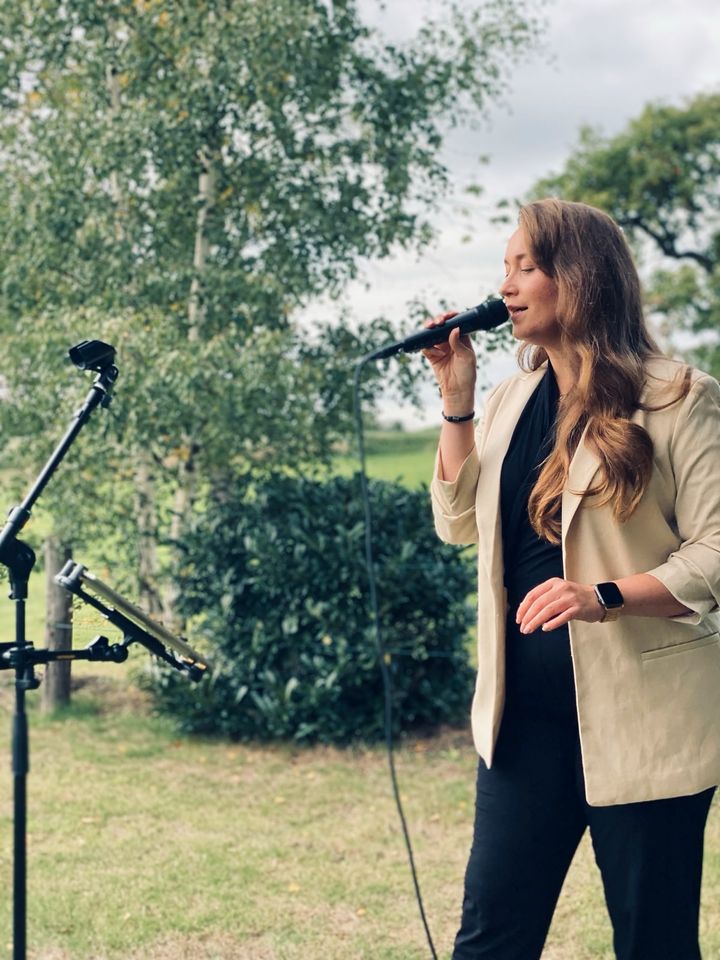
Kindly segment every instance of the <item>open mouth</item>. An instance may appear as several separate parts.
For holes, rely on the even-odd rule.
[[[512,319],[514,319],[527,309],[526,307],[508,307],[508,311]]]

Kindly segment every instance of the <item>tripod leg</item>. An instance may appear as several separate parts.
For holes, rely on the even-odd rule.
[[[13,960],[26,960],[27,922],[27,842],[26,838],[27,816],[27,777],[29,770],[29,730],[25,702],[26,691],[37,688],[39,682],[35,677],[32,659],[28,657],[29,648],[25,638],[27,579],[12,579],[16,618],[15,679],[15,711],[12,728],[12,767],[14,787],[14,798],[13,933]]]
[[[13,881],[14,899],[13,922],[13,960],[26,960],[26,906],[27,866],[26,853],[27,775],[29,768],[29,742],[27,716],[25,710],[25,690],[19,687],[16,691],[16,711],[13,721],[13,743],[12,747],[14,791],[14,860]]]

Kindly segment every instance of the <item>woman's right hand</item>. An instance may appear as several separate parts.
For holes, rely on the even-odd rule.
[[[450,415],[463,416],[473,410],[474,406],[477,365],[476,356],[469,335],[460,336],[460,331],[457,327],[451,332],[448,340],[421,351],[430,363],[438,383],[443,400],[443,409],[445,414]],[[457,315],[457,311],[449,311],[435,316],[425,323],[426,329],[438,326]]]

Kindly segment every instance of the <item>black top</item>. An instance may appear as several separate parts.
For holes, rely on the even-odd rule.
[[[577,722],[573,671],[568,626],[563,626],[548,632],[538,629],[531,634],[521,634],[515,620],[517,607],[531,589],[550,578],[564,576],[562,549],[537,536],[530,524],[528,514],[528,499],[542,463],[552,448],[559,393],[552,367],[548,366],[548,370],[524,408],[514,431],[501,471],[501,508],[505,577],[509,606],[507,622],[505,723],[512,724],[512,719],[529,719],[534,723],[548,721],[577,736]]]
[[[561,547],[552,544],[538,536],[530,525],[528,514],[528,497],[537,479],[541,464],[552,448],[559,393],[553,370],[549,365],[547,371],[523,410],[515,429],[502,467],[501,478],[501,508],[505,579],[510,608],[516,608],[530,589],[549,578],[564,576]]]
[[[548,370],[524,408],[514,431],[501,471],[501,512],[506,585],[509,604],[506,639],[506,697],[503,724],[512,724],[513,720],[552,723],[557,734],[562,730],[577,738],[577,718],[572,660],[568,627],[565,625],[548,632],[538,629],[530,634],[521,634],[515,620],[517,607],[531,589],[550,578],[564,576],[562,549],[537,536],[530,524],[528,514],[528,499],[542,463],[552,448],[559,395],[553,370],[548,364]]]

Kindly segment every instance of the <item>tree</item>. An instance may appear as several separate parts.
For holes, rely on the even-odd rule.
[[[582,130],[577,147],[560,173],[543,178],[531,190],[532,197],[555,195],[596,205],[609,212],[626,231],[650,269],[647,297],[650,308],[665,317],[665,331],[684,330],[703,335],[693,350],[701,365],[720,377],[720,93],[698,95],[681,106],[651,104],[618,135],[609,139],[588,128]]]
[[[191,521],[193,505],[204,485],[231,484],[233,473],[328,463],[334,441],[350,428],[349,371],[361,345],[348,330],[325,331],[309,345],[292,318],[295,310],[322,292],[339,292],[365,257],[383,257],[397,246],[423,245],[432,235],[426,213],[447,185],[447,172],[438,158],[443,126],[486,108],[502,89],[505,66],[534,42],[538,23],[521,0],[497,0],[464,14],[453,8],[440,22],[426,24],[406,46],[391,45],[363,25],[353,0],[259,0],[252,2],[171,0],[18,2],[0,10],[3,43],[0,67],[0,210],[3,220],[0,322],[5,344],[0,366],[9,397],[0,412],[4,435],[36,438],[24,451],[35,457],[57,412],[76,394],[78,382],[58,365],[67,344],[93,333],[118,345],[123,373],[111,418],[83,445],[50,496],[63,507],[61,525],[81,507],[99,538],[134,558],[148,608],[161,609],[158,541],[176,542]],[[111,491],[111,512],[90,511],[98,487]]]

